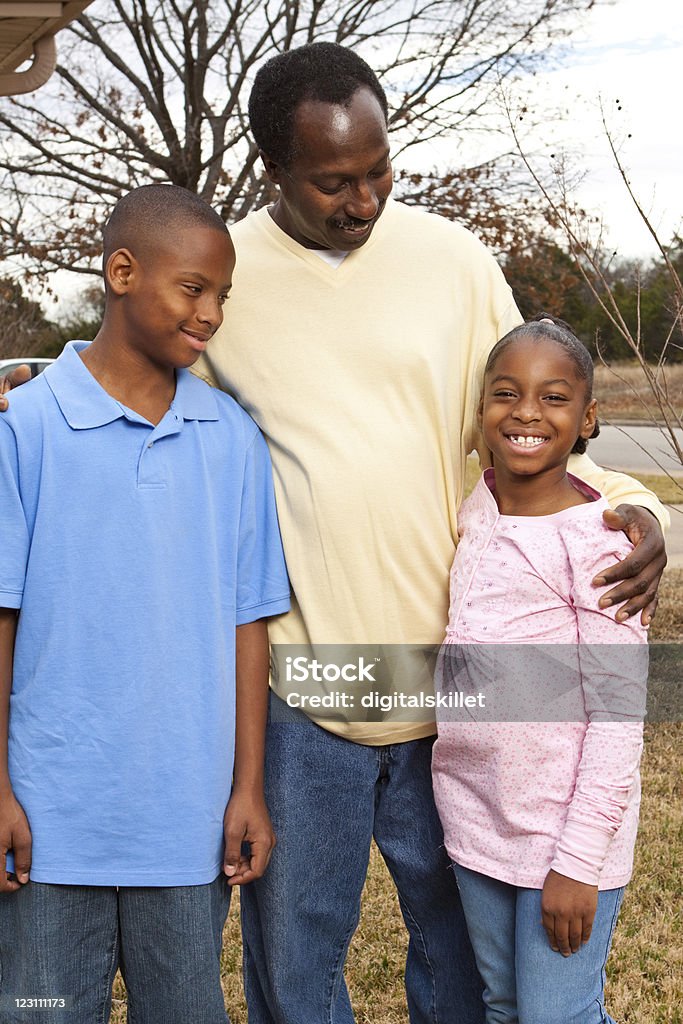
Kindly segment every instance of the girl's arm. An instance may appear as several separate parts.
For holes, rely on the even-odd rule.
[[[589,939],[597,901],[597,886],[610,844],[621,824],[636,783],[641,751],[647,675],[647,633],[636,618],[616,623],[613,609],[599,610],[590,581],[604,559],[623,557],[624,551],[610,551],[598,530],[595,537],[575,534],[565,537],[571,565],[576,566],[571,596],[577,615],[580,668],[585,706],[589,720],[583,744],[574,793],[544,888],[542,901],[543,921],[552,947],[568,956]]]

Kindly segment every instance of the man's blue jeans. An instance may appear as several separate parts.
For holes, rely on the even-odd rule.
[[[402,912],[410,937],[405,978],[411,1024],[483,1024],[482,984],[478,976],[451,867],[443,846],[442,831],[431,792],[431,738],[387,746],[366,746],[346,741],[320,728],[273,696],[274,719],[268,725],[266,761],[266,795],[278,842],[265,877],[241,889],[246,989],[250,1024],[349,1024],[354,1020],[343,975],[346,952],[356,927],[373,835],[397,887]]]
[[[454,864],[460,891],[478,964],[485,982],[486,1024],[616,1024],[604,1009],[605,966],[614,929],[623,897],[624,888],[600,891],[597,910],[590,939],[578,952],[566,957],[552,950],[541,922],[541,890],[516,887]]]
[[[4,1024],[108,1024],[113,980],[119,965],[128,991],[128,1024],[228,1024],[219,977],[222,931],[229,907],[230,890],[223,875],[208,885],[130,888],[55,885],[30,882],[17,892],[0,895],[0,1021]],[[67,1008],[31,1009],[27,999],[65,1000]]]

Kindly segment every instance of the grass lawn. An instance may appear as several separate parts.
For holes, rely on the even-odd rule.
[[[594,394],[598,401],[600,418],[607,421],[618,422],[622,421],[649,422],[660,418],[644,374],[636,363],[615,363],[608,367],[598,364],[595,369]],[[683,408],[683,364],[666,365],[665,375],[667,392],[671,406],[680,413]]]
[[[643,796],[634,877],[627,891],[608,967],[607,1008],[620,1024],[683,1024],[683,902],[680,895],[683,872],[683,723],[646,725],[645,750],[642,766]],[[407,1024],[403,983],[406,935],[392,883],[379,853],[373,847],[360,924],[350,951],[346,972],[358,1024]],[[603,419],[648,419],[633,390],[647,396],[636,367],[618,367],[620,380],[603,367],[596,368],[596,390]],[[235,893],[224,937],[223,974],[226,1003],[233,1024],[247,1024],[240,974],[239,893]],[[683,570],[668,570],[661,589],[658,616],[652,628],[652,640],[683,641]],[[663,476],[639,477],[663,502],[681,502],[680,491]],[[683,409],[683,365],[670,371],[670,393]],[[125,1022],[125,992],[119,977],[116,984],[113,1023]],[[467,493],[471,491],[479,475],[478,462],[470,457],[467,467]]]
[[[608,967],[608,1008],[619,1024],[683,1024],[683,907],[681,897],[683,870],[683,772],[683,723],[646,725],[645,752],[642,765],[643,797],[634,878],[628,888]],[[359,1024],[407,1024],[402,974],[407,940],[393,886],[377,849],[373,849],[360,926],[351,948],[347,968],[347,977]],[[246,1024],[247,1018],[241,989],[238,897],[236,893],[225,933],[223,972],[226,1001],[233,1024]],[[652,628],[652,640],[683,640],[683,570],[669,570],[665,575],[657,619]],[[119,979],[115,991],[115,1008],[112,1020],[117,1024],[125,1022],[125,994]]]

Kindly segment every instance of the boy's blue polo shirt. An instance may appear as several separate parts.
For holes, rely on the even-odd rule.
[[[40,377],[13,393],[10,411],[0,418],[0,606],[20,608],[10,709],[10,774],[15,794],[26,811],[33,834],[32,880],[50,883],[160,886],[209,883],[222,867],[223,816],[230,792],[235,730],[234,705],[235,626],[288,610],[289,590],[278,528],[267,447],[255,424],[235,402],[181,369],[173,404],[157,427],[121,405],[100,387],[77,354],[86,343],[72,343]]]

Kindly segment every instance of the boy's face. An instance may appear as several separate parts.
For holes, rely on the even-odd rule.
[[[126,342],[129,348],[157,366],[178,368],[191,366],[206,348],[208,342],[222,322],[224,303],[227,299],[235,263],[234,249],[229,235],[210,226],[179,227],[171,242],[155,244],[150,255],[131,256],[129,276],[123,289],[126,295],[125,321],[128,328]]]

